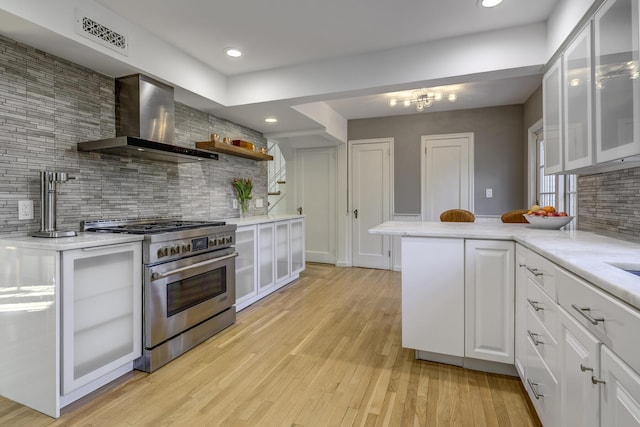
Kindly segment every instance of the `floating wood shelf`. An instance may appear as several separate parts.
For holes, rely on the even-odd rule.
[[[217,143],[213,141],[204,141],[200,142],[196,142],[196,148],[209,151],[232,155],[240,157],[247,158],[259,161],[268,161],[273,160],[273,156],[259,152],[228,144],[221,143]]]

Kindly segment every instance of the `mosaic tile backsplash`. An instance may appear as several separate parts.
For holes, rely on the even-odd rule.
[[[640,168],[634,168],[578,177],[578,229],[604,234],[625,240],[640,241]]]
[[[78,142],[115,137],[115,100],[113,79],[41,51],[0,36],[0,233],[34,232],[40,228],[39,170],[66,172],[79,179],[57,186],[57,229],[78,229],[82,220],[111,218],[181,217],[185,219],[217,219],[238,216],[238,210],[231,207],[234,196],[230,182],[235,177],[251,177],[254,181],[253,199],[267,197],[267,162],[219,154],[219,160],[177,164],[91,153],[78,152],[75,146]],[[211,133],[232,138],[251,141],[260,148],[268,146],[266,139],[258,132],[183,105],[176,102],[174,144],[194,148],[196,141],[208,140]],[[34,200],[34,220],[18,220],[18,200]],[[252,214],[266,214],[266,208],[251,207]]]

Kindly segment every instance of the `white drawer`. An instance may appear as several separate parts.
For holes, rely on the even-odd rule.
[[[530,279],[527,279],[527,306],[532,309],[535,315],[557,341],[557,304]]]
[[[602,341],[635,370],[640,373],[640,345],[638,345],[638,331],[640,331],[640,311],[620,301],[594,286],[563,269],[558,269],[557,280],[560,305],[598,338]]]
[[[557,363],[558,345],[557,341],[551,333],[545,328],[536,315],[533,309],[530,306],[527,311],[527,329],[526,333],[529,339],[552,373],[557,378],[558,376]]]
[[[557,301],[556,285],[556,281],[555,277],[556,273],[556,266],[550,261],[538,254],[532,251],[527,252],[526,267],[528,271],[528,277],[537,284],[551,297],[553,301]]]
[[[536,351],[532,342],[528,338],[527,353],[527,377],[525,383],[525,387],[535,408],[539,418],[544,426],[554,426],[558,424],[557,421],[559,393],[558,383]]]

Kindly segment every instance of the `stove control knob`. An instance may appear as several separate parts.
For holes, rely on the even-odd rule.
[[[157,252],[157,257],[159,258],[163,258],[161,257],[167,256],[167,248],[165,247],[160,247]]]
[[[176,255],[180,253],[180,247],[178,246],[172,246],[170,249],[171,256],[172,255]]]
[[[232,243],[232,237],[230,236],[226,236],[225,240],[228,244]]]
[[[186,253],[191,251],[191,244],[183,244],[181,249],[183,253]]]

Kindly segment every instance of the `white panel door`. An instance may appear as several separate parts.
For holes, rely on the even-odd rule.
[[[484,360],[514,364],[514,314],[515,310],[514,299],[514,241],[505,241],[465,240],[465,356]]]
[[[560,325],[559,337],[560,353],[559,368],[560,376],[559,380],[561,401],[560,408],[560,425],[567,426],[577,426],[594,427],[599,426],[599,385],[593,383],[592,376],[599,377],[599,341],[561,307],[559,311]]]
[[[351,152],[352,202],[352,266],[385,269],[391,269],[390,236],[370,235],[367,230],[391,219],[391,140],[381,140],[382,142],[352,143]]]
[[[298,206],[302,208],[302,212],[305,216],[305,256],[308,261],[315,262],[335,264],[337,256],[336,250],[336,147],[328,148],[306,149],[298,150],[297,173],[300,184],[298,188]]]
[[[607,347],[603,345],[601,349],[601,376],[605,383],[601,385],[601,426],[640,427],[640,375],[619,358]]]
[[[473,211],[473,133],[464,134],[432,135],[422,137],[422,221],[438,221],[441,213],[446,210],[459,208]]]
[[[458,357],[464,357],[464,239],[407,237],[401,237],[402,255],[402,347]]]

